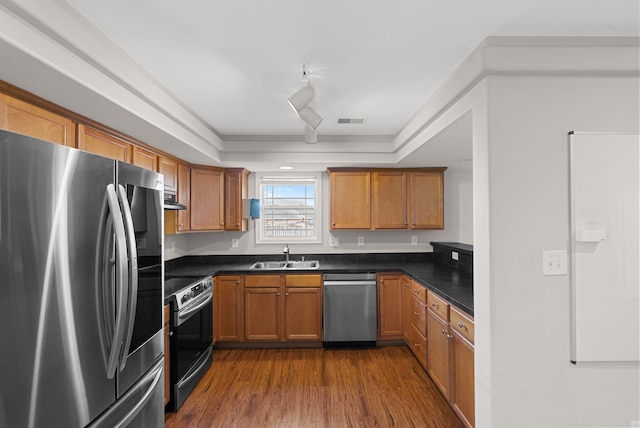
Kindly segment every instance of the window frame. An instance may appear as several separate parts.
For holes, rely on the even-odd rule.
[[[255,193],[260,201],[260,219],[255,221],[255,245],[286,244],[323,244],[322,230],[323,218],[322,216],[323,212],[322,173],[318,172],[264,172],[255,174]],[[288,184],[293,184],[297,180],[305,178],[314,179],[315,183],[314,220],[315,238],[299,237],[264,237],[263,230],[264,212],[265,206],[263,198],[263,181],[268,180],[269,178],[281,180],[286,185],[287,179],[292,181]]]

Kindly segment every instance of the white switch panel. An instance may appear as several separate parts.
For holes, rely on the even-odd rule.
[[[418,243],[418,237],[416,236],[411,236],[411,245],[417,245]]]
[[[552,251],[543,251],[543,275],[567,275],[568,271],[567,262],[567,250],[554,250]]]
[[[338,247],[339,245],[339,238],[331,236],[330,239],[330,246],[333,247]]]
[[[459,260],[459,256],[458,252],[454,251],[452,251],[451,254],[451,258],[454,260]]]
[[[238,248],[238,243],[239,245],[238,239],[232,239],[232,247],[234,248]]]
[[[364,237],[362,236],[358,236],[357,239],[357,245],[364,245]]]

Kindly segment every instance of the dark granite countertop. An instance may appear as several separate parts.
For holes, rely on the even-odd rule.
[[[210,275],[214,276],[224,274],[314,273],[357,272],[401,272],[462,310],[473,316],[473,278],[471,274],[457,270],[434,261],[431,253],[413,253],[409,254],[354,254],[332,255],[305,255],[305,260],[320,260],[320,269],[310,270],[270,270],[266,271],[250,270],[249,268],[256,260],[282,260],[282,255],[220,256],[188,256],[166,262],[165,271],[166,278],[179,277],[191,277],[198,278]],[[300,256],[292,255],[291,260],[299,260]]]

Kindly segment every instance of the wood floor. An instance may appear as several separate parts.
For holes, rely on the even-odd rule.
[[[463,426],[428,376],[406,346],[389,346],[366,349],[324,349],[320,348],[286,349],[214,350],[214,361],[210,369],[178,412],[166,414],[166,428],[243,427],[409,427],[459,428]]]

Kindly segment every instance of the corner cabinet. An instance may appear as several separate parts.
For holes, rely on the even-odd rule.
[[[327,169],[330,179],[330,226],[332,230],[341,229],[365,229],[378,230],[401,229],[442,229],[444,225],[444,167],[437,168],[419,168],[401,169],[383,168],[373,169],[351,168],[331,168]]]
[[[209,167],[192,167],[190,177],[190,200],[191,204],[190,209],[190,230],[195,231],[221,231],[225,229],[224,218],[224,170],[219,168]]]

